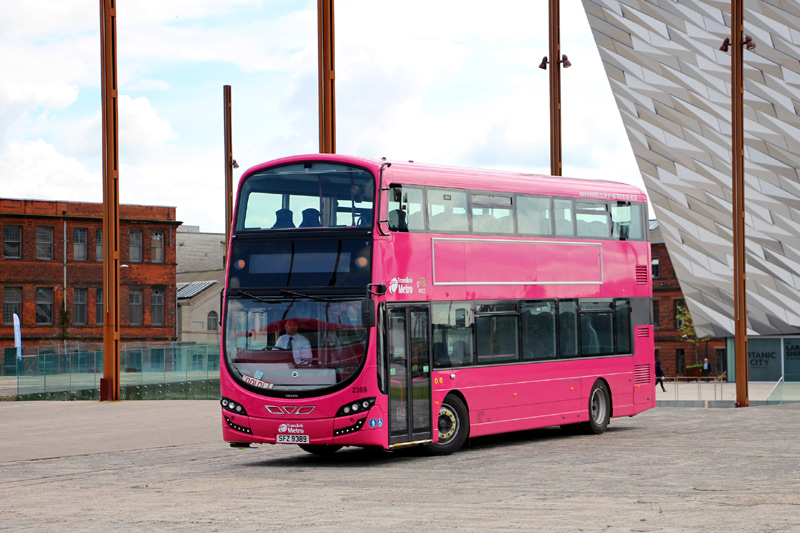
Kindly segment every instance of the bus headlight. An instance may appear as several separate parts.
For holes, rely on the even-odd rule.
[[[220,402],[223,409],[234,413],[243,415],[247,415],[246,411],[242,405],[227,398],[223,397]]]
[[[351,402],[341,407],[336,413],[336,417],[352,415],[367,411],[375,404],[375,397],[370,397]]]

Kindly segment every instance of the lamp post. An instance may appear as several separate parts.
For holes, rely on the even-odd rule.
[[[238,163],[233,159],[232,150],[232,116],[231,85],[223,85],[223,108],[224,130],[224,142],[225,196],[225,248],[223,254],[223,268],[226,264],[226,257],[230,241],[232,220],[233,202],[233,169],[238,168]]]
[[[743,94],[743,49],[752,50],[757,46],[750,36],[743,36],[743,0],[731,0],[731,38],[724,40],[720,50],[727,52],[731,45],[732,139],[732,221],[734,269],[733,274],[734,296],[734,330],[736,393],[736,407],[749,407],[748,388],[748,355],[747,340],[745,228],[744,161]]]
[[[334,0],[318,0],[318,59],[319,107],[319,125],[320,153],[336,153],[335,132],[335,80],[334,57],[335,53],[334,38]]]
[[[547,64],[550,63],[550,134],[551,144],[550,148],[551,172],[552,176],[562,176],[561,123],[561,96],[560,65],[567,69],[571,64],[566,55],[560,55],[560,7],[559,0],[549,0],[549,56],[544,56],[538,68],[547,69]]]
[[[101,68],[103,168],[103,241],[103,282],[105,303],[104,308],[104,333],[103,340],[104,376],[101,380],[101,401],[115,401],[120,399],[120,355],[119,302],[118,298],[120,285],[119,222],[119,201],[118,100],[116,57],[116,10],[113,0],[100,0]]]

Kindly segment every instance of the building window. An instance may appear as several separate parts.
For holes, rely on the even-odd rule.
[[[96,229],[96,261],[101,262],[104,260],[104,254],[103,229]]]
[[[677,365],[676,374],[683,374],[685,371],[685,353],[684,349],[676,349],[676,367]]]
[[[53,227],[36,227],[36,258],[39,260],[53,260]]]
[[[104,324],[104,310],[103,289],[99,287],[96,292],[96,324],[100,325]]]
[[[684,327],[685,323],[685,319],[686,307],[684,299],[677,299],[674,301],[675,319],[675,329],[680,330]]]
[[[75,288],[73,298],[73,324],[78,325],[87,325],[87,294],[88,290],[85,288]]]
[[[73,234],[73,257],[75,261],[87,261],[87,229],[83,228],[75,228]]]
[[[219,320],[217,312],[212,310],[208,313],[207,318],[207,330],[215,332],[218,331]]]
[[[655,330],[659,330],[659,302],[655,300],[652,302],[653,308],[653,325]]]
[[[4,242],[3,246],[4,252],[4,258],[9,259],[18,259],[22,257],[22,248],[21,244],[22,230],[21,226],[4,226]]]
[[[142,296],[142,289],[131,289],[129,295],[129,325],[142,325],[143,321]]]
[[[36,288],[36,325],[48,325],[53,323],[53,288]]]
[[[6,287],[4,290],[3,315],[3,323],[6,325],[13,325],[13,315],[16,314],[21,318],[22,314],[22,289],[19,287]]]
[[[153,289],[151,293],[151,325],[164,325],[164,289]]]
[[[164,263],[164,258],[163,232],[159,231],[155,231],[151,233],[151,262],[156,263]]]
[[[659,277],[659,260],[660,259],[656,258],[651,260],[651,268],[652,278],[655,279]]]
[[[142,262],[142,230],[134,230],[130,231],[129,258],[131,262]]]

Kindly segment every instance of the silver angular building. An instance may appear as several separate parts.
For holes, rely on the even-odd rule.
[[[619,110],[699,336],[733,337],[733,282],[731,143],[731,54],[719,50],[724,39],[730,36],[730,0],[582,0]],[[744,50],[746,255],[748,327],[751,379],[759,379],[752,374],[753,356],[775,348],[783,355],[787,381],[796,372],[800,377],[800,154],[800,0],[744,0],[744,32],[758,44],[754,50]],[[775,364],[763,378],[771,380],[779,369]]]

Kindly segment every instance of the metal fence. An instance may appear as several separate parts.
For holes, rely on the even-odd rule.
[[[123,343],[120,350],[120,398],[126,400],[212,399],[219,398],[219,344],[169,343]],[[0,370],[0,400],[100,400],[100,380],[103,376],[103,350],[101,344],[64,343],[56,345],[24,347],[21,359],[17,357],[16,349],[6,349]]]

